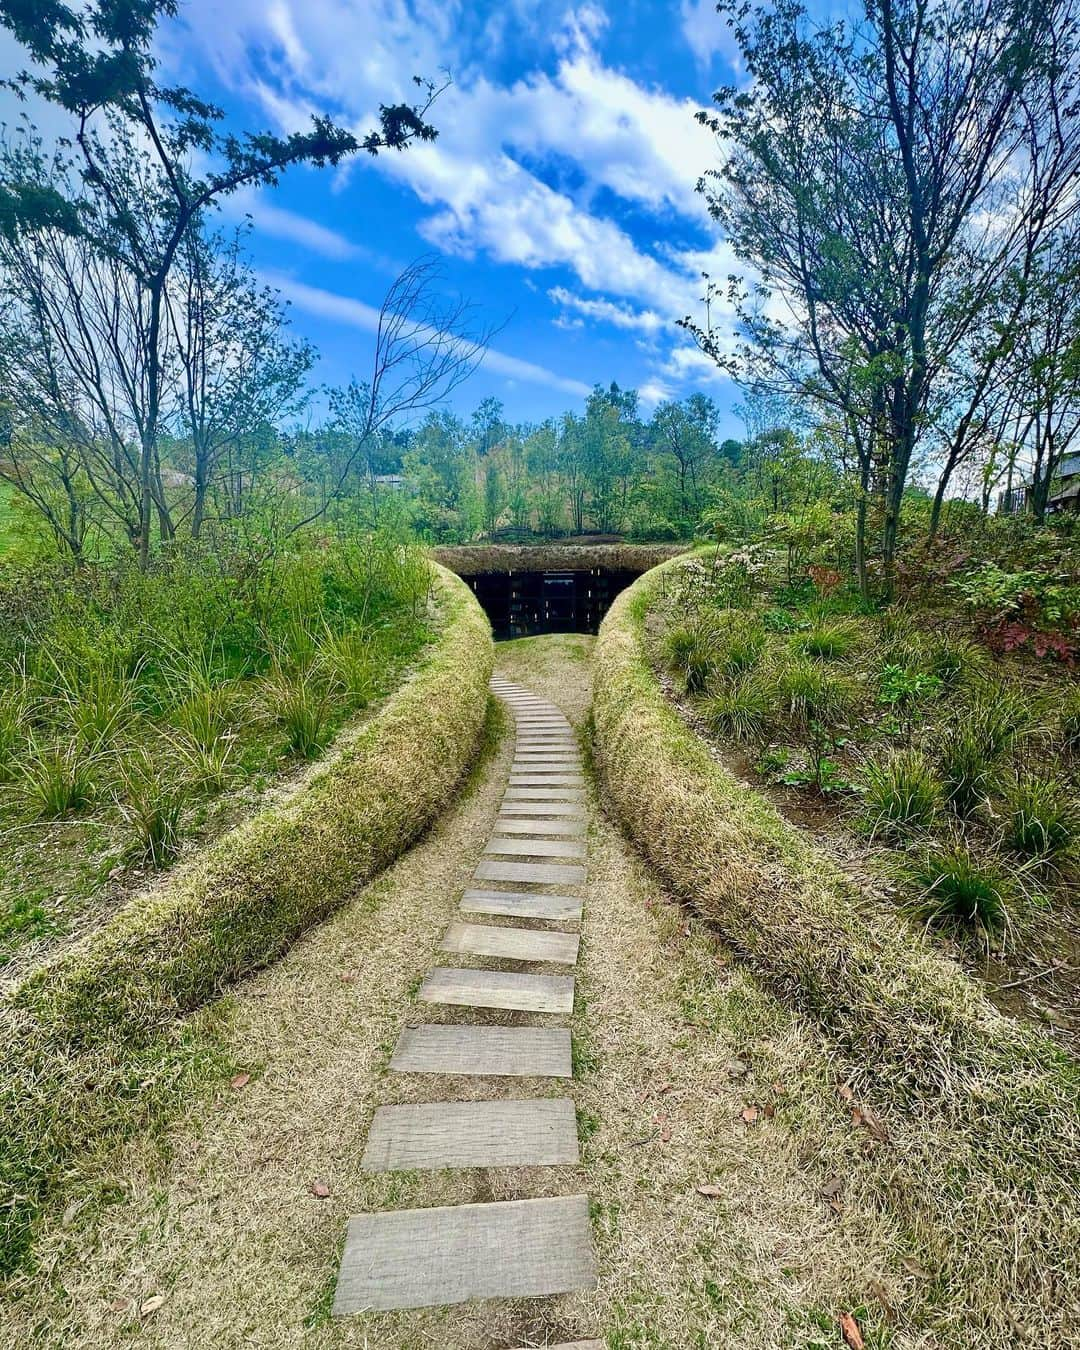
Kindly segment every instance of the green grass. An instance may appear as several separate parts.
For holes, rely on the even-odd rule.
[[[1025,856],[1042,860],[1058,860],[1073,852],[1080,837],[1080,808],[1070,787],[1057,777],[1026,773],[1018,775],[1005,794],[1006,820],[1004,830],[1005,841],[1008,847]]]
[[[61,935],[81,912],[128,888],[141,871],[167,866],[192,839],[211,837],[251,808],[274,781],[322,753],[350,716],[390,691],[430,637],[425,614],[431,574],[420,552],[387,539],[300,540],[291,552],[259,563],[193,553],[139,574],[124,557],[73,573],[48,561],[33,566],[0,559],[0,666],[8,685],[0,694],[0,964],[17,955],[21,941]],[[26,889],[39,895],[48,922],[32,925],[16,921]],[[56,821],[64,821],[63,848],[53,847]],[[108,858],[104,885],[95,858]]]
[[[934,922],[945,922],[976,927],[995,935],[1004,928],[1008,920],[1009,887],[1003,875],[995,869],[980,862],[961,846],[950,849],[929,851],[911,870],[911,879],[920,889],[917,904],[919,911]]]
[[[863,805],[866,826],[871,836],[878,834],[894,837],[902,837],[914,831],[931,829],[935,821],[942,802],[942,788],[927,757],[916,750],[897,753],[885,759],[868,763],[863,778]]]

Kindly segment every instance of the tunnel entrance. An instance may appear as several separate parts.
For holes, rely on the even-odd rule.
[[[594,568],[589,570],[505,571],[478,572],[465,578],[488,616],[497,640],[554,632],[597,633],[601,620],[615,597],[638,577],[637,571]]]

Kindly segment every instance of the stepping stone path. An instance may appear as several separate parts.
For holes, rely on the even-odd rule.
[[[414,1024],[404,1027],[389,1063],[392,1072],[492,1078],[571,1078],[571,1031],[550,1021],[573,1011],[574,977],[527,970],[534,965],[572,967],[577,961],[580,938],[573,930],[478,922],[479,916],[562,925],[580,922],[586,869],[587,818],[581,761],[572,727],[556,706],[501,678],[492,678],[492,690],[512,707],[517,723],[517,745],[511,774],[493,834],[460,903],[461,918],[450,925],[438,950],[460,960],[493,958],[527,967],[521,970],[493,970],[477,965],[435,965],[417,993],[419,1003],[510,1011],[516,1024]],[[333,1306],[335,1315],[455,1304],[472,1300],[554,1296],[594,1287],[597,1279],[587,1195],[556,1196],[362,1214],[350,1218]],[[361,1165],[367,1171],[461,1168],[573,1166],[580,1161],[574,1105],[568,1097],[520,1099],[508,1084],[504,1096],[489,1100],[383,1106],[375,1114]],[[601,1350],[600,1340],[553,1345],[549,1350]]]

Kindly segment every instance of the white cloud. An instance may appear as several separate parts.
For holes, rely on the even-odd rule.
[[[223,203],[223,214],[235,221],[249,215],[254,226],[260,233],[299,244],[309,250],[329,259],[344,261],[370,256],[369,251],[353,242],[340,233],[303,216],[273,204],[263,193],[252,190],[235,193]]]
[[[737,43],[726,21],[717,11],[716,0],[681,0],[681,19],[683,36],[701,68],[707,70],[711,67],[714,57],[718,55],[723,56],[737,74],[742,70],[741,53]]]
[[[362,301],[320,288],[316,288],[275,273],[264,273],[264,280],[276,289],[298,310],[372,333],[378,330],[379,310]],[[488,347],[482,362],[484,368],[512,379],[538,384],[585,398],[591,391],[591,387],[583,382],[559,375],[537,364]]]
[[[647,333],[656,333],[669,326],[669,322],[652,310],[635,310],[628,306],[603,299],[591,299],[577,295],[563,287],[555,287],[548,290],[549,297],[564,309],[575,310],[579,314],[601,322],[605,322],[622,329],[643,331]],[[559,316],[564,322],[566,316]]]

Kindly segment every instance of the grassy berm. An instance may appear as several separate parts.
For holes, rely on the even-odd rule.
[[[659,592],[671,563],[642,578],[616,601],[602,629],[596,656],[594,715],[598,758],[605,787],[625,827],[672,890],[707,918],[759,976],[791,1005],[814,1018],[829,1040],[838,1089],[860,1103],[853,1125],[864,1132],[868,1148],[887,1142],[892,1165],[879,1171],[879,1203],[902,1221],[935,1292],[935,1344],[984,1348],[1030,1343],[1059,1347],[1080,1344],[1080,1064],[1046,1038],[999,1013],[956,965],[934,951],[917,930],[857,890],[807,836],[784,820],[762,795],[737,782],[666,700],[651,663],[645,626],[650,604]]]

